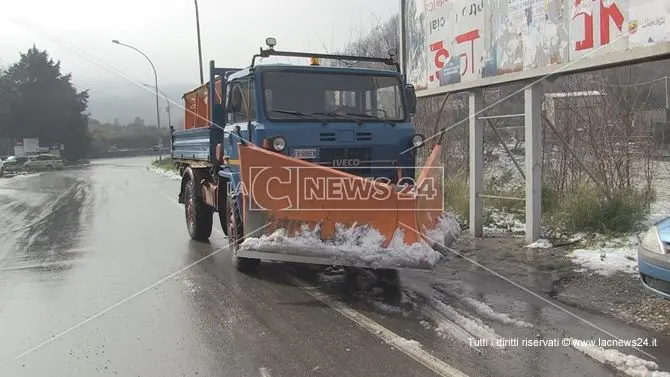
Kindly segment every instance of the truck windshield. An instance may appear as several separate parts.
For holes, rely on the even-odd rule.
[[[296,121],[302,121],[326,118],[330,121],[350,121],[354,120],[392,122],[400,122],[405,120],[405,115],[401,82],[397,77],[391,76],[352,73],[344,74],[276,71],[278,72],[263,72],[263,85],[266,116],[272,120],[290,119]]]

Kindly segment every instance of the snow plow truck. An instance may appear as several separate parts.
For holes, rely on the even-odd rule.
[[[178,201],[184,205],[187,228],[191,239],[205,241],[212,235],[214,213],[218,213],[221,226],[228,239],[236,269],[243,271],[254,270],[261,260],[376,269],[432,268],[440,258],[438,250],[454,241],[461,231],[453,216],[443,212],[442,169],[439,162],[440,146],[435,144],[421,168],[415,168],[417,154],[425,145],[424,137],[414,131],[410,120],[416,109],[415,87],[404,82],[393,50],[384,58],[277,51],[274,38],[268,38],[260,53],[253,56],[250,67],[241,69],[216,67],[210,60],[208,82],[185,94],[185,129],[172,132],[171,155],[182,178]],[[265,63],[266,58],[304,59],[304,64]],[[352,67],[361,62],[375,63],[375,68]],[[321,61],[342,62],[327,65]]]

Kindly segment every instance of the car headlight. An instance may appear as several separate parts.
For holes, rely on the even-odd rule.
[[[415,134],[412,139],[412,143],[414,147],[419,147],[423,145],[424,141],[424,136],[420,134]]]
[[[641,242],[640,241],[642,247],[647,250],[659,254],[666,254],[665,250],[659,236],[658,229],[656,226],[652,226],[642,237]]]
[[[272,146],[274,150],[278,152],[282,152],[286,147],[286,140],[282,137],[275,137],[272,141]]]

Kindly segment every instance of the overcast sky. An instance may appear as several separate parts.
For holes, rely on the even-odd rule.
[[[141,55],[130,49],[111,43],[112,38],[139,48],[151,58],[158,72],[159,86],[186,82],[199,83],[194,4],[193,0],[120,0],[110,1],[88,0],[28,0],[6,2],[3,6],[0,25],[0,65],[5,67],[17,60],[19,52],[25,51],[34,43],[41,49],[47,49],[51,56],[62,61],[63,72],[72,72],[78,86],[94,87],[96,82],[114,83],[124,86],[125,79],[76,52],[84,53],[134,79],[146,82],[154,81],[151,68]],[[336,1],[316,0],[199,0],[203,61],[206,76],[208,60],[214,59],[219,66],[246,66],[268,35],[278,39],[278,49],[323,51],[323,43],[329,49],[340,48],[356,35],[399,11],[399,0],[340,0]]]

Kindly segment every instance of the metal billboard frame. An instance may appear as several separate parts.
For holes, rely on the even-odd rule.
[[[526,241],[530,243],[536,241],[541,235],[541,188],[542,138],[541,81],[545,78],[632,64],[664,59],[670,57],[670,40],[646,46],[620,48],[608,53],[607,49],[615,49],[618,38],[611,43],[602,44],[572,60],[540,67],[439,86],[434,88],[416,89],[417,97],[432,97],[447,93],[468,92],[469,114],[468,120],[469,134],[469,213],[470,233],[477,238],[483,236],[483,200],[484,196],[483,176],[483,125],[481,121],[487,118],[479,115],[484,109],[482,102],[482,88],[520,82],[528,82],[524,89],[524,114],[508,115],[523,117],[526,143],[525,157],[526,209]],[[403,76],[409,83],[407,45],[407,2],[416,0],[400,0],[400,49],[401,69]],[[623,32],[626,37],[631,34],[627,31]],[[445,2],[450,0],[434,0],[438,2]],[[664,17],[670,18],[670,13]],[[483,4],[485,0],[478,0]]]

